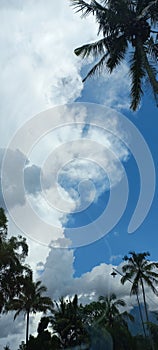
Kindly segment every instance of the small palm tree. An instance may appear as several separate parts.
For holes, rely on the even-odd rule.
[[[143,295],[144,304],[146,316],[146,321],[149,322],[145,292],[144,283],[151,288],[151,289],[154,293],[154,294],[158,295],[158,292],[154,285],[158,285],[158,274],[155,270],[155,268],[158,268],[158,263],[148,262],[150,261],[146,258],[151,255],[147,252],[141,253],[136,254],[134,251],[130,252],[129,251],[130,256],[125,256],[123,259],[126,263],[122,268],[124,275],[121,279],[121,283],[123,284],[127,281],[132,279],[133,281],[131,289],[131,295],[138,295],[140,288],[141,287]]]
[[[28,348],[29,328],[29,321],[30,313],[42,312],[46,313],[47,310],[52,310],[53,306],[53,302],[52,301],[49,297],[43,296],[41,295],[48,289],[43,285],[41,285],[41,281],[35,282],[33,282],[32,277],[32,273],[31,273],[25,277],[23,281],[23,285],[18,298],[14,298],[8,305],[7,307],[7,311],[11,310],[15,310],[16,312],[14,316],[14,320],[20,313],[24,313],[25,316],[26,314],[26,349]]]
[[[120,309],[119,308],[120,306],[125,307],[126,305],[125,301],[121,299],[117,299],[116,295],[114,293],[109,296],[104,297],[102,296],[99,297],[99,300],[102,304],[104,308],[103,319],[106,323],[106,326],[110,327],[114,327],[115,323],[119,321],[121,323],[125,325],[126,323],[125,318],[128,317],[133,321],[133,317],[128,313],[126,311],[122,313],[120,313]]]
[[[100,40],[87,44],[75,49],[75,54],[84,58],[88,57],[92,55],[94,59],[99,58],[98,62],[94,64],[93,68],[89,72],[83,80],[84,81],[89,77],[97,73],[101,73],[105,65],[110,73],[126,58],[128,49],[132,50],[130,57],[131,96],[131,109],[136,110],[140,102],[143,92],[142,85],[147,77],[157,103],[158,99],[158,82],[156,78],[157,72],[156,68],[158,57],[158,44],[156,35],[158,32],[155,30],[158,26],[158,1],[144,0],[100,0],[100,2],[93,0],[89,3],[88,3],[83,0],[71,0],[72,5],[78,12],[82,11],[82,17],[85,17],[91,14],[95,16],[98,27],[98,34],[103,34]]]

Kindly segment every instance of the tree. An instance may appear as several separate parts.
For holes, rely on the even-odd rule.
[[[60,303],[56,303],[56,309],[54,309],[53,316],[52,320],[51,320],[53,328],[54,333],[57,335],[59,340],[60,340],[60,344],[61,348],[72,347],[77,345],[81,345],[83,343],[87,343],[87,339],[88,337],[86,331],[82,322],[82,315],[80,311],[80,307],[78,304],[78,298],[76,294],[73,299],[65,301],[62,297],[59,302]]]
[[[100,2],[93,0],[89,3],[82,0],[71,0],[72,5],[76,10],[78,12],[82,11],[82,17],[85,17],[91,14],[95,16],[98,27],[98,34],[102,34],[102,38],[94,42],[82,46],[75,49],[75,54],[85,59],[91,55],[95,58],[93,59],[99,58],[98,62],[94,64],[93,68],[89,71],[87,75],[83,80],[84,81],[89,77],[97,73],[101,73],[105,65],[110,73],[126,58],[128,49],[132,50],[130,57],[130,65],[129,72],[131,80],[131,109],[135,111],[138,107],[143,93],[143,84],[146,78],[150,85],[157,104],[158,104],[158,82],[156,78],[157,73],[158,49],[157,35],[158,15],[158,1],[144,0],[100,0]]]
[[[141,286],[143,297],[144,305],[146,317],[146,321],[148,324],[149,320],[147,306],[146,300],[144,283],[151,288],[152,291],[157,295],[158,295],[157,289],[155,288],[154,284],[158,285],[158,273],[154,271],[158,267],[158,263],[148,262],[150,261],[146,258],[151,255],[147,252],[141,253],[137,253],[137,254],[133,251],[129,252],[130,256],[125,255],[123,259],[126,263],[127,262],[122,268],[124,275],[121,279],[121,283],[123,284],[127,281],[132,279],[133,281],[130,294],[135,295],[139,293]]]
[[[7,219],[3,208],[0,208],[0,313],[5,311],[5,307],[6,303],[14,297],[18,295],[22,286],[23,277],[29,269],[24,263],[26,257],[28,253],[28,246],[25,239],[20,236],[16,237],[12,236],[11,238],[7,239]]]
[[[20,292],[18,298],[13,298],[13,300],[8,304],[7,308],[8,312],[10,310],[15,310],[16,312],[14,316],[14,320],[22,311],[26,316],[26,349],[28,349],[29,327],[29,321],[30,313],[42,312],[46,313],[47,310],[52,310],[53,306],[53,303],[49,297],[43,296],[42,295],[47,289],[45,286],[41,285],[41,281],[35,282],[33,282],[32,277],[32,273],[30,273],[24,278],[23,283],[23,287]]]

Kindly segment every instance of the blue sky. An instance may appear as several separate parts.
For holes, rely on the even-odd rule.
[[[29,248],[28,262],[34,271],[34,278],[40,278],[47,287],[49,295],[56,299],[62,295],[78,293],[82,302],[88,302],[103,293],[112,291],[126,300],[131,308],[135,301],[129,298],[129,286],[121,286],[118,275],[114,282],[111,277],[112,265],[119,268],[123,257],[130,250],[150,252],[152,260],[158,260],[157,243],[157,215],[158,211],[157,196],[157,185],[154,199],[148,215],[135,233],[128,234],[127,229],[138,199],[140,187],[138,169],[134,157],[120,141],[116,141],[112,134],[104,133],[103,129],[87,127],[86,103],[94,103],[103,108],[113,108],[114,119],[105,118],[105,126],[111,128],[123,141],[125,130],[119,125],[118,111],[134,124],[143,136],[151,152],[157,173],[158,161],[157,150],[158,110],[149,91],[147,91],[142,101],[141,107],[136,114],[129,111],[129,86],[128,67],[125,62],[111,76],[105,72],[100,78],[90,79],[83,86],[82,79],[92,61],[84,62],[73,54],[74,49],[82,44],[96,39],[96,25],[92,17],[84,20],[74,13],[66,0],[53,1],[47,0],[47,6],[44,0],[39,1],[38,6],[35,0],[25,2],[4,0],[0,4],[0,18],[2,30],[0,45],[1,49],[0,68],[1,76],[0,95],[1,107],[0,130],[0,167],[5,153],[7,149],[7,161],[1,174],[2,184],[0,195],[1,205],[5,207],[8,217],[9,234],[19,234],[26,235]],[[63,249],[68,243],[66,237],[69,228],[82,226],[94,221],[105,209],[110,195],[105,168],[112,179],[112,188],[117,188],[122,178],[122,170],[127,175],[129,186],[129,193],[127,207],[119,221],[108,234],[92,243],[75,249]],[[14,323],[6,316],[0,323],[2,344],[9,342],[13,344],[21,341],[23,332],[23,320],[19,319]],[[46,110],[57,111],[55,121],[60,122],[61,128],[57,128],[55,133],[49,131],[49,122],[54,120]],[[77,118],[83,122],[83,127],[76,124],[76,114],[70,113],[69,106],[77,102],[81,103],[81,108],[76,107]],[[88,208],[77,213],[77,208],[82,209],[77,186],[82,181],[83,206],[89,204]],[[105,153],[104,145],[117,156],[122,168]],[[150,309],[155,308],[156,302],[147,290],[150,301]],[[81,150],[84,160],[78,161]],[[66,121],[74,123],[72,127],[66,125]],[[33,321],[32,329],[36,329],[37,323]],[[150,175],[147,185],[150,191]],[[87,159],[86,151],[93,161]],[[89,140],[84,144],[83,136]],[[91,184],[84,180],[91,179]],[[117,196],[117,207],[120,202]],[[90,146],[95,140],[95,146]],[[5,193],[6,205],[3,198]],[[53,239],[52,246],[48,247]]]
[[[99,241],[85,247],[78,248],[75,253],[76,259],[75,263],[76,275],[79,275],[91,269],[93,266],[104,262],[108,263],[112,261],[110,256],[114,256],[113,263],[117,265],[121,262],[123,256],[131,250],[135,250],[136,252],[149,251],[153,260],[157,260],[157,248],[156,244],[157,238],[157,214],[158,210],[157,197],[157,185],[156,188],[154,199],[149,212],[145,220],[135,233],[131,234],[127,234],[127,229],[130,218],[136,204],[138,198],[140,187],[138,170],[135,162],[131,154],[130,159],[125,164],[126,171],[127,171],[130,188],[129,198],[126,210],[120,221],[113,230]],[[153,98],[150,93],[150,91],[147,92],[143,98],[141,107],[137,112],[123,111],[123,114],[129,118],[134,123],[141,133],[147,143],[152,155],[157,175],[157,145],[158,111]],[[92,99],[94,87],[99,89],[99,82],[95,79],[88,80],[86,83],[79,101],[89,101],[98,103],[97,99]],[[95,213],[95,215],[100,212],[100,207],[104,207],[107,196],[107,192],[105,192],[99,199],[92,209]],[[86,256],[86,262],[82,257]],[[91,212],[86,214],[91,216]],[[82,221],[82,217],[78,220]]]

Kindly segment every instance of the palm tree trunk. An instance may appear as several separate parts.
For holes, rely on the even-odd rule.
[[[146,317],[146,321],[149,322],[148,314],[146,300],[144,286],[142,279],[141,277],[140,282],[141,280],[141,284],[143,295],[144,304]]]
[[[138,305],[140,316],[143,330],[144,334],[145,338],[146,337],[146,333],[143,319],[142,312],[139,299],[138,295],[138,291],[136,294]]]
[[[149,323],[149,319],[148,314],[146,301],[145,292],[144,286],[142,278],[140,279],[142,288],[143,296],[145,310],[146,316],[147,325]],[[151,333],[150,328],[149,329],[149,334],[151,345],[152,350],[156,350],[155,349]]]
[[[26,319],[26,350],[28,350],[28,346],[29,332],[29,310],[27,310]]]

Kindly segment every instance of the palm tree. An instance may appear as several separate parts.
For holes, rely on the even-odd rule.
[[[126,58],[128,49],[132,50],[130,57],[130,66],[129,70],[131,81],[131,104],[130,108],[135,111],[138,107],[143,93],[143,84],[146,78],[151,87],[157,104],[158,104],[158,82],[156,78],[156,67],[158,59],[158,52],[157,31],[156,31],[158,24],[158,0],[153,1],[149,0],[100,0],[100,2],[93,0],[89,3],[88,3],[83,0],[71,0],[72,5],[76,10],[78,12],[82,11],[82,17],[85,17],[91,14],[95,16],[98,27],[98,34],[102,34],[102,38],[94,42],[82,46],[75,49],[75,54],[85,59],[91,55],[95,58],[93,59],[99,58],[98,62],[94,64],[93,68],[89,71],[87,75],[83,80],[84,81],[96,73],[100,73],[103,69],[105,65],[110,73]]]
[[[116,295],[114,293],[109,296],[104,297],[102,296],[99,297],[99,301],[102,303],[104,311],[103,318],[104,321],[105,319],[106,326],[110,327],[114,327],[115,323],[119,321],[120,324],[125,325],[126,323],[125,318],[128,318],[133,321],[133,316],[128,313],[125,311],[121,313],[119,308],[120,306],[125,307],[126,305],[125,301],[121,299],[117,299]]]
[[[146,321],[149,322],[145,292],[144,283],[151,288],[154,293],[154,294],[158,295],[158,292],[154,285],[154,284],[158,284],[158,273],[153,270],[158,267],[158,263],[148,262],[150,261],[146,258],[151,255],[147,252],[139,253],[136,254],[133,250],[132,252],[129,252],[130,256],[124,256],[123,260],[127,262],[122,268],[124,275],[121,279],[121,283],[123,284],[127,281],[132,279],[133,281],[130,294],[133,295],[138,295],[140,287],[141,286],[142,291],[146,317]]]
[[[47,310],[52,310],[53,306],[53,302],[52,301],[49,297],[43,296],[41,295],[48,289],[43,285],[41,285],[41,281],[33,282],[32,277],[32,273],[31,273],[25,277],[23,281],[23,287],[21,290],[18,298],[15,298],[8,304],[7,311],[13,310],[17,311],[16,312],[14,316],[14,320],[22,311],[26,317],[26,349],[28,348],[29,328],[29,321],[30,313],[42,312],[46,313]]]

